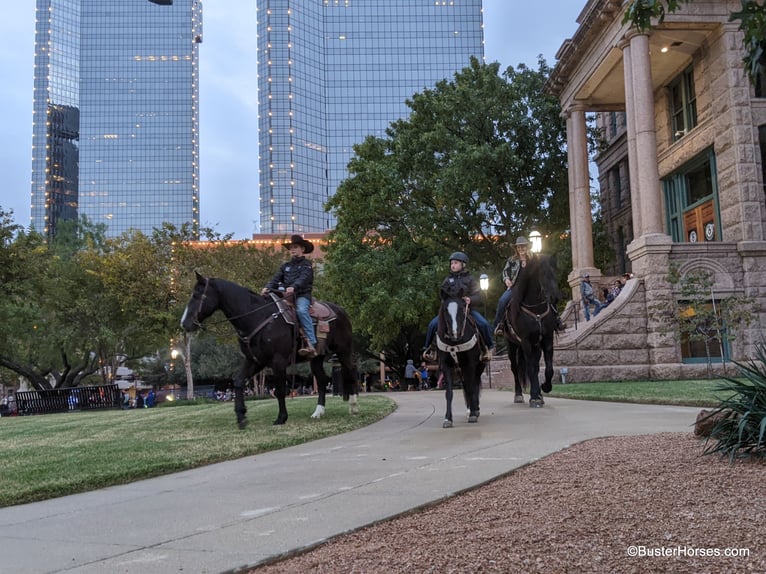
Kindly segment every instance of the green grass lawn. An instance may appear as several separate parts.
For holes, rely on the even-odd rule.
[[[604,382],[563,384],[554,384],[553,389],[550,396],[563,398],[650,404],[661,404],[712,407],[719,404],[723,394],[715,389],[723,383],[723,379],[706,379],[704,380],[617,382]]]
[[[161,408],[118,411],[82,412],[23,417],[3,417],[0,421],[0,458],[2,465],[0,476],[0,507],[42,500],[129,482],[283,448],[354,430],[381,419],[395,410],[396,404],[384,394],[365,394],[360,397],[360,415],[349,416],[347,403],[336,397],[328,397],[326,415],[320,422],[309,418],[316,405],[316,397],[288,398],[289,421],[283,426],[272,426],[277,414],[276,400],[247,401],[249,426],[244,430],[237,429],[232,403],[204,403]],[[583,383],[555,385],[550,396],[575,399],[698,406],[717,406],[720,393],[715,391],[721,380]]]
[[[197,404],[164,408],[67,413],[24,417],[4,417],[0,419],[0,458],[2,465],[0,475],[0,507],[42,500],[128,482],[279,449],[350,431],[378,421],[395,410],[396,404],[384,395],[362,395],[359,400],[360,415],[348,415],[348,404],[335,397],[328,397],[326,414],[320,421],[309,419],[316,405],[316,396],[287,399],[289,421],[283,426],[272,426],[278,412],[275,400],[247,401],[249,426],[244,430],[238,430],[232,403]]]

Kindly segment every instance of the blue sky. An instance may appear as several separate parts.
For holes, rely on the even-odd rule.
[[[236,239],[248,238],[257,230],[258,210],[257,175],[257,142],[253,136],[257,131],[255,60],[255,0],[205,0],[204,5],[204,41],[200,49],[201,58],[200,117],[201,223],[223,233],[233,233]],[[29,223],[29,201],[31,170],[31,128],[35,1],[25,0],[21,2],[6,2],[0,22],[0,104],[3,120],[2,152],[0,156],[0,205],[5,211],[13,210],[16,222],[25,226]],[[548,0],[544,2],[529,2],[522,0],[484,0],[485,56],[487,62],[499,61],[502,69],[524,63],[534,68],[540,53],[551,66],[555,63],[555,55],[564,40],[572,36],[577,28],[576,19],[585,4],[585,0]]]

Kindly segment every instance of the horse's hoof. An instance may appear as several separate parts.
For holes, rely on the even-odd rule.
[[[247,426],[248,425],[248,421],[245,419],[237,422],[239,430],[244,430]]]
[[[443,428],[452,428],[453,426],[453,421],[445,419],[443,423]]]
[[[478,421],[479,416],[477,415],[470,415],[468,419],[468,423],[477,423]]]
[[[529,402],[529,406],[532,408],[539,408],[543,407],[544,403],[541,399],[531,399]]]
[[[286,421],[278,418],[273,422],[273,426],[281,425],[285,424]]]
[[[523,395],[515,395],[514,399],[514,403],[524,403],[525,401]]]

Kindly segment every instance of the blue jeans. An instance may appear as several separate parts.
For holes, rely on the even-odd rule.
[[[478,329],[488,348],[493,349],[495,345],[490,326],[488,321],[477,311],[472,310],[471,314],[477,324]],[[427,328],[425,344],[426,349],[431,345],[438,325],[438,315],[430,321]]]
[[[499,297],[493,328],[496,328],[503,320],[506,308],[511,298],[512,293],[512,289],[508,289]]]
[[[307,338],[310,341],[312,345],[316,346],[317,341],[312,321],[309,312],[310,302],[310,298],[306,297],[296,297],[296,313]]]
[[[603,306],[598,299],[593,298],[589,299],[583,299],[583,305],[585,318],[586,322],[590,320],[590,305],[595,305],[594,310],[593,317],[597,316],[601,310]]]

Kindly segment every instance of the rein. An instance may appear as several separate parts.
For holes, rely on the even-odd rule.
[[[227,317],[214,321],[210,321],[205,324],[201,323],[198,318],[204,302],[209,285],[210,279],[206,277],[205,286],[196,311],[194,324],[204,331],[206,326],[216,325],[222,323],[234,321],[238,319],[246,317],[268,307],[270,305],[277,303],[273,300],[261,305],[252,308],[246,312],[231,317]],[[250,335],[244,339],[247,343],[247,339],[251,337],[263,328],[269,322],[277,317],[281,312],[271,314],[262,324],[260,324]]]

